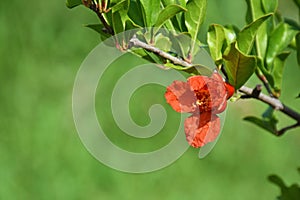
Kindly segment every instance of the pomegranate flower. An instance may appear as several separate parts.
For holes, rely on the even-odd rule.
[[[221,76],[217,73],[213,73],[211,77],[203,76],[192,76],[188,78],[187,82],[175,81],[172,84],[168,86],[165,95],[167,101],[175,111],[183,113],[192,113],[192,115],[186,119],[184,125],[186,137],[187,140],[190,145],[197,148],[215,140],[220,132],[220,120],[217,115],[225,110],[227,103],[227,99],[233,95],[234,91],[232,86],[224,82]]]

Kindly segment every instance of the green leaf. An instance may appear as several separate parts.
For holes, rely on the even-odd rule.
[[[279,176],[275,175],[270,175],[269,177],[268,175],[268,180],[276,185],[282,189],[280,190],[285,190],[287,187],[284,182]]]
[[[185,24],[192,39],[191,50],[192,53],[195,47],[198,34],[200,30],[200,28],[204,20],[206,14],[207,4],[207,0],[189,0],[187,3],[186,7],[188,11],[186,12],[185,13]]]
[[[112,37],[110,40],[105,40],[111,37],[111,35],[102,30],[105,30],[105,27],[101,24],[88,24],[86,25],[84,26],[88,28],[89,28],[95,31],[100,34],[101,41],[105,41],[103,42],[108,46],[113,46],[111,47],[115,46],[115,44]]]
[[[89,28],[95,31],[100,34],[104,33],[103,32],[103,30],[104,26],[101,24],[86,24],[88,25],[84,25],[84,26]]]
[[[288,57],[290,54],[290,52],[284,52],[280,54],[274,59],[274,63],[271,70],[271,75],[273,76],[274,80],[274,84],[273,89],[274,87],[275,91],[280,93],[282,84],[283,69],[284,67],[285,61]]]
[[[183,7],[178,5],[172,4],[174,5],[169,5],[166,7],[159,13],[158,18],[154,26],[158,29],[168,20],[173,17],[177,14],[181,12],[185,11],[187,10]]]
[[[191,75],[203,75],[210,76],[212,74],[212,70],[209,68],[205,66],[200,65],[196,65],[189,67],[183,67],[179,65],[176,65],[172,63],[167,63],[163,66],[169,67],[176,70],[181,71],[183,71]]]
[[[280,23],[272,33],[269,38],[269,44],[267,49],[266,58],[266,62],[268,67],[270,67],[272,64],[277,55],[281,53],[284,49],[288,47],[288,46],[296,35],[298,31],[294,30],[291,26],[285,23]]]
[[[165,52],[169,52],[171,48],[172,44],[172,43],[169,38],[169,37],[164,36],[163,34],[159,33],[160,34],[156,35],[155,40],[155,44],[154,46],[161,50]]]
[[[130,0],[123,0],[121,1],[115,0],[110,2],[111,6],[112,13],[114,13],[121,10],[124,12],[125,10],[126,14],[128,10],[130,5]]]
[[[262,0],[246,0],[247,6],[247,23],[251,23],[253,21],[257,19],[267,13],[264,12],[264,10]]]
[[[66,2],[66,6],[71,9],[72,8],[76,7],[77,6],[82,5],[82,0],[67,0]]]
[[[236,26],[232,25],[226,25],[224,29],[225,37],[225,38],[227,45],[228,46],[230,47],[232,43],[236,41],[237,35],[240,31]]]
[[[158,0],[139,0],[136,2],[140,2],[141,7],[142,5],[142,10],[144,17],[144,23],[146,27],[152,27],[155,23],[157,20],[158,14],[161,9],[160,8],[160,1]]]
[[[141,8],[141,6],[137,3],[139,2],[131,0],[130,2],[130,6],[128,12],[128,17],[136,24],[142,27],[146,27],[145,26],[143,19],[143,14]]]
[[[298,66],[300,66],[300,33],[298,33],[296,37],[296,41],[297,53],[297,58]]]
[[[210,26],[209,27],[207,35],[207,41],[212,59],[215,61],[216,65],[219,65],[222,61],[222,50],[225,40],[225,36],[224,27],[220,25],[216,24],[214,24]]]
[[[298,9],[300,9],[300,0],[293,0],[296,5],[297,5]]]
[[[262,119],[252,116],[248,116],[243,119],[254,124],[258,126],[275,135],[277,134],[277,130],[276,125],[278,121],[274,118],[268,119],[269,118]]]
[[[278,5],[278,0],[262,0],[262,6],[265,13],[269,13],[271,12],[275,13],[277,9]]]
[[[267,79],[269,83],[272,88],[274,87],[274,80],[273,76],[272,76],[270,71],[267,69],[266,68],[262,59],[262,58],[257,57],[257,65],[259,69]]]
[[[259,28],[262,24],[264,22],[271,16],[273,15],[271,14],[267,14],[257,19],[250,24],[243,28],[239,34],[238,33],[237,42],[238,46],[241,51],[246,54],[249,54],[253,46],[253,45],[255,38],[256,35]]]
[[[190,36],[188,33],[182,33],[178,34],[175,35],[171,34],[170,33],[170,37],[172,42],[172,47],[176,53],[177,53],[179,57],[183,58],[185,60],[187,58],[189,51],[189,45],[191,41]]]
[[[257,32],[256,38],[255,41],[255,47],[256,53],[260,58],[264,58],[265,56],[268,43],[268,35],[265,33],[268,33],[268,25],[273,22],[270,20],[268,20],[268,23],[265,23],[261,25]],[[264,15],[267,14],[264,9],[263,6],[262,0],[246,0],[248,8],[247,13],[247,18],[246,16],[247,21],[249,24]],[[275,0],[271,0],[273,1]]]
[[[225,62],[225,68],[228,76],[229,82],[229,83],[235,87],[235,89],[239,89],[251,76],[253,74],[256,67],[256,57],[252,56],[246,55],[240,51],[237,47],[236,42],[232,43],[230,48],[227,48],[227,49],[224,53],[223,57]]]

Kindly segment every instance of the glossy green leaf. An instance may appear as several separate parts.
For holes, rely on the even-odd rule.
[[[203,75],[210,76],[212,74],[212,70],[205,66],[199,65],[197,65],[189,67],[184,67],[177,65],[176,65],[172,63],[167,63],[163,66],[169,67],[176,70],[181,71],[183,71],[191,75]]]
[[[82,0],[67,0],[66,2],[66,6],[69,8],[73,8],[77,6],[82,5]]]
[[[214,24],[210,26],[209,27],[207,35],[207,41],[212,59],[215,61],[216,65],[219,65],[222,60],[222,50],[225,40],[225,36],[224,27],[220,25],[216,24]]]
[[[225,68],[228,76],[229,82],[229,83],[235,87],[235,89],[239,89],[251,76],[253,74],[256,67],[256,57],[252,56],[246,55],[240,51],[237,47],[236,42],[232,44],[231,44],[230,48],[226,48],[228,49],[224,52],[223,58],[225,62]]]
[[[137,1],[141,3],[142,9],[144,13],[144,19],[145,17],[144,24],[147,26],[145,27],[150,27],[154,25],[157,20],[158,15],[160,10],[160,1],[158,0],[139,0]]]
[[[243,28],[239,34],[238,33],[237,42],[238,46],[241,51],[246,54],[249,54],[253,46],[254,40],[255,42],[255,37],[260,26],[271,16],[273,15],[271,14],[267,14],[257,19],[250,24]]]
[[[248,116],[243,119],[254,124],[275,135],[277,134],[277,130],[276,125],[278,121],[274,118],[270,119],[262,119],[252,116]]]
[[[296,35],[298,31],[294,30],[291,26],[285,23],[280,23],[272,33],[269,38],[269,44],[267,50],[266,58],[266,62],[269,68],[271,66],[273,62],[277,55],[281,53],[284,49],[288,47],[288,46]]]
[[[224,31],[226,43],[227,44],[226,47],[229,46],[229,48],[231,44],[236,41],[237,35],[240,31],[236,26],[232,25],[226,25],[224,29]]]
[[[263,23],[257,31],[255,42],[255,50],[258,57],[264,58],[265,56],[268,43],[268,35],[265,33],[268,33],[268,27],[267,23]],[[246,17],[248,24],[249,24],[259,18],[267,14],[264,9],[263,6],[262,0],[246,0],[248,8],[247,13],[247,19]],[[271,22],[269,18],[268,23],[272,23]]]
[[[269,13],[271,12],[275,13],[277,9],[278,5],[278,0],[262,0],[262,6],[265,13]]]
[[[200,28],[204,20],[206,14],[207,4],[207,0],[189,0],[187,3],[186,7],[188,11],[186,12],[185,13],[185,24],[192,39],[191,50],[192,53],[195,47],[198,34],[200,30]]]
[[[285,61],[288,57],[290,54],[290,52],[284,52],[280,54],[274,59],[274,63],[271,70],[272,77],[274,78],[274,88],[276,92],[280,92],[282,84],[283,70],[285,62]]]
[[[110,3],[111,5],[111,9],[113,13],[121,10],[127,12],[129,8],[130,4],[130,0],[124,0],[120,1],[116,0],[115,1],[111,1]]]
[[[114,33],[117,34],[123,32],[125,29],[125,21],[123,21],[121,16],[120,12],[114,12],[113,14],[112,12],[112,17],[113,27]]]
[[[161,27],[165,22],[173,17],[177,14],[181,12],[185,11],[187,10],[183,7],[178,5],[172,4],[174,5],[169,5],[166,7],[159,13],[158,18],[155,24],[154,25],[157,29]]]
[[[128,17],[136,24],[142,27],[146,27],[145,26],[143,19],[144,16],[143,15],[142,9],[141,5],[138,4],[138,1],[135,1],[131,0],[130,3],[129,9],[128,12]]]
[[[300,33],[298,33],[296,37],[296,41],[297,53],[297,58],[298,66],[300,66]]]

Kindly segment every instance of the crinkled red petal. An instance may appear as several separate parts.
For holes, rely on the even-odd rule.
[[[167,87],[167,90],[165,94],[165,97],[167,101],[172,107],[175,111],[183,113],[184,112],[188,112],[192,113],[196,111],[197,107],[195,104],[196,100],[197,100],[195,94],[190,88],[189,84],[185,82],[179,81],[174,81],[171,85]]]
[[[202,113],[199,115],[193,115],[186,119],[184,124],[185,130],[186,138],[189,144],[194,147],[197,148],[201,147],[208,143],[213,141],[218,137],[220,130],[220,120],[218,116],[214,114],[208,112],[206,113]]]

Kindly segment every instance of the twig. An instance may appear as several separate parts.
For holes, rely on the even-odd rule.
[[[300,125],[300,114],[283,104],[279,99],[268,96],[262,93],[259,93],[259,95],[253,95],[253,89],[246,87],[247,86],[243,86],[238,90],[241,92],[251,97],[259,100],[273,107],[273,108],[282,112],[288,116],[296,120],[298,125],[299,127]]]
[[[287,131],[291,129],[293,129],[299,126],[300,126],[300,123],[297,123],[290,126],[286,126],[288,127],[283,128],[277,132],[277,136],[281,136],[282,135]]]
[[[130,43],[132,43],[128,46],[134,46],[139,47],[154,53],[173,62],[175,64],[180,65],[184,67],[190,67],[195,66],[185,61],[171,55],[155,47],[145,43],[141,41],[134,35],[130,40]]]
[[[271,97],[275,97],[273,93],[271,88],[267,79],[262,73],[262,72],[257,69],[256,72],[257,77],[259,78],[264,85],[267,91]]]
[[[111,27],[104,18],[101,12],[100,13],[99,5],[93,1],[89,0],[83,0],[83,4],[87,7],[89,8],[96,13],[101,22],[107,31],[108,34],[113,35],[114,35],[114,32],[112,28]]]
[[[286,131],[290,129],[295,127],[300,126],[300,114],[285,105],[278,99],[261,93],[261,85],[257,85],[255,89],[252,89],[245,86],[243,86],[238,90],[243,93],[244,93],[247,98],[254,98],[259,100],[273,107],[273,108],[282,112],[288,116],[296,120],[297,124],[284,128],[279,131],[279,134],[283,134]],[[157,48],[145,43],[141,41],[134,35],[130,40],[130,45],[128,46],[134,46],[142,48],[146,50],[157,54],[162,57],[167,59],[176,64],[180,65],[184,67],[188,67],[195,66],[192,64],[184,61],[165,52]]]

